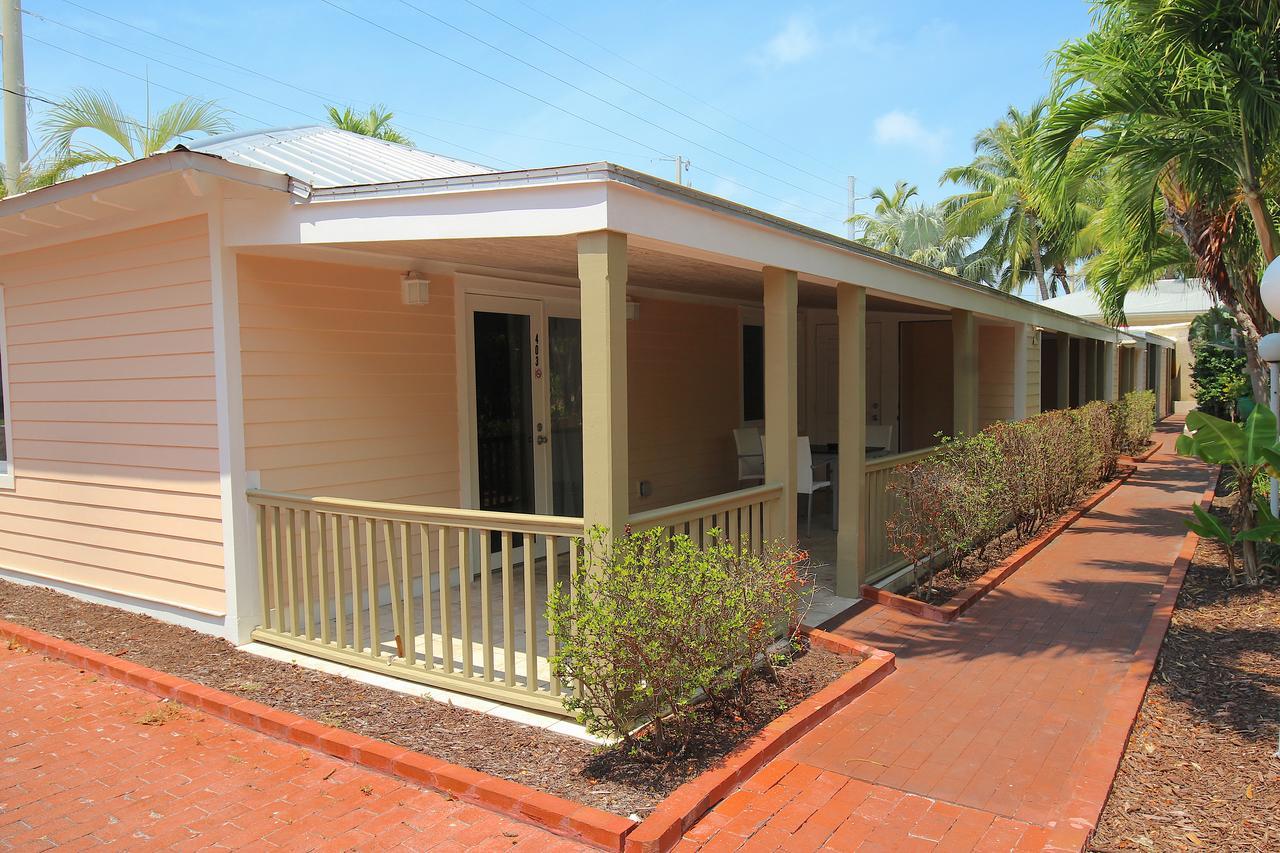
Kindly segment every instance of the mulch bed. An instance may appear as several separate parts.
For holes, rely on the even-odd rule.
[[[699,709],[702,733],[678,759],[656,762],[628,754],[621,748],[599,748],[578,739],[423,698],[410,696],[248,653],[219,638],[104,605],[88,603],[54,591],[0,580],[0,618],[211,687],[344,729],[378,739],[620,815],[645,816],[672,791],[710,767],[765,725],[854,668],[861,661],[817,648],[805,648],[779,672],[778,683],[756,680],[742,709],[734,714],[707,706]]]
[[[1229,587],[1225,551],[1219,542],[1199,540],[1150,684],[1090,850],[1159,850],[1272,851],[1280,849],[1280,758],[1276,757],[1280,727],[1280,581],[1274,574],[1259,588]],[[1219,496],[1214,503],[1214,513],[1222,514],[1231,499]]]
[[[926,584],[918,593],[914,586],[903,588],[898,594],[937,606],[944,605],[963,592],[973,583],[1056,522],[1074,510],[1070,506],[1058,515],[1045,519],[1038,529],[1022,536],[1014,529],[1009,530],[987,544],[984,549],[966,554],[954,563],[936,572],[933,579],[932,589]],[[1113,480],[1103,480],[1096,488],[1104,487]]]

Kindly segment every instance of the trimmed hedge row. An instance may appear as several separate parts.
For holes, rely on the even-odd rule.
[[[1053,411],[1015,422],[998,422],[972,436],[944,440],[935,454],[901,469],[888,487],[899,506],[885,524],[889,547],[912,562],[916,569],[917,587],[933,573],[971,552],[979,552],[1004,532],[1015,528],[1020,536],[1029,535],[1073,504],[1083,494],[1114,475],[1119,454],[1136,452],[1145,447],[1155,423],[1155,397],[1151,391],[1133,392],[1114,402],[1096,401],[1075,409]]]

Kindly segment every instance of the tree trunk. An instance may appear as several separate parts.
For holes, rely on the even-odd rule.
[[[1068,295],[1072,292],[1069,284],[1066,266],[1062,263],[1054,264],[1053,273],[1054,280],[1060,284],[1064,294]]]
[[[1030,235],[1033,266],[1042,301],[1050,298],[1040,251],[1040,244],[1038,236],[1038,225],[1033,219],[1030,225]]]
[[[1244,195],[1259,241],[1265,262],[1270,263],[1277,256],[1280,240],[1277,236],[1276,227],[1267,210],[1265,199],[1260,191],[1256,189],[1246,189]]]

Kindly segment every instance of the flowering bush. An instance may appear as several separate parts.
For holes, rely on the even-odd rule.
[[[690,737],[693,703],[702,698],[725,703],[738,702],[750,681],[773,666],[768,652],[779,636],[792,640],[812,590],[806,553],[772,542],[761,555],[717,535],[705,547],[659,528],[620,536],[610,545],[603,530],[593,529],[571,587],[550,590],[547,617],[558,648],[550,663],[556,677],[579,687],[563,700],[589,732],[622,739],[637,747],[632,735],[638,726],[652,721],[647,746],[658,753],[682,752]]]
[[[1095,401],[1076,409],[1052,411],[1017,422],[999,422],[971,437],[944,441],[935,454],[900,469],[888,486],[897,507],[885,524],[889,548],[911,561],[916,595],[931,592],[934,573],[969,553],[978,552],[1011,527],[1025,537],[1072,504],[1085,491],[1114,476],[1119,452],[1144,446],[1154,424],[1154,394],[1139,391],[1114,402]]]

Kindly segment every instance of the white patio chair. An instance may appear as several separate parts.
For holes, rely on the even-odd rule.
[[[756,481],[763,483],[765,474],[762,440],[759,429],[754,427],[734,428],[733,434],[737,452],[738,478],[740,485],[745,482]]]
[[[814,492],[832,486],[831,480],[814,481],[814,466],[809,437],[802,436],[797,439],[797,494],[808,494],[808,507],[806,517],[806,536],[810,535],[811,531]]]
[[[866,456],[872,458],[887,455],[891,452],[893,425],[876,425],[868,424],[866,427],[865,444],[868,449]],[[879,448],[874,451],[869,448]]]

